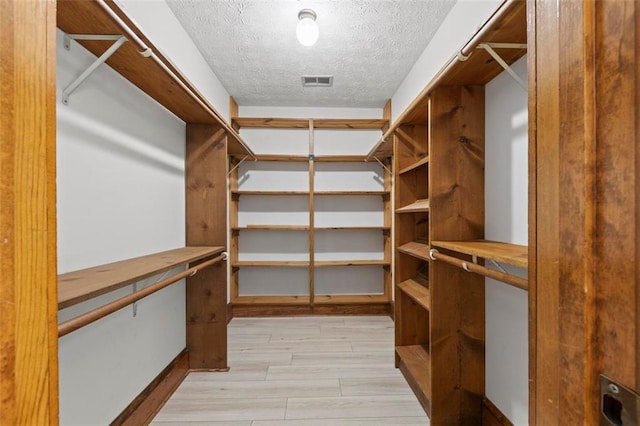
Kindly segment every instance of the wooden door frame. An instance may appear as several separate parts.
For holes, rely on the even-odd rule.
[[[0,103],[0,218],[0,413],[5,424],[58,424],[57,305],[56,234],[56,97],[55,93],[56,5],[55,0],[0,1]]]

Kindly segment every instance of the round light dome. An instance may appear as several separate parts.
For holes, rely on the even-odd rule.
[[[315,44],[319,37],[319,28],[316,19],[316,15],[314,11],[309,9],[302,9],[298,15],[299,21],[296,28],[296,35],[299,42],[305,46],[311,46]]]

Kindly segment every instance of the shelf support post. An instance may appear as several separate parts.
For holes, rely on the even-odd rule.
[[[98,67],[109,59],[127,40],[125,36],[115,36],[118,37],[116,41],[80,75],[63,90],[62,95],[62,102],[65,106],[69,104],[69,97]],[[88,39],[96,40],[113,40],[114,36],[99,36],[104,38],[100,38],[92,37]],[[87,39],[87,36],[76,35],[74,36],[68,35],[64,37],[67,37],[75,39]],[[66,41],[65,46],[66,48]]]

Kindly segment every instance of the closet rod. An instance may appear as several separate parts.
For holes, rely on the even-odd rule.
[[[516,276],[491,269],[485,267],[472,262],[468,262],[461,259],[440,253],[437,249],[431,249],[429,253],[431,260],[440,260],[463,269],[468,272],[472,272],[494,279],[501,281],[521,289],[528,291],[528,280]]]
[[[200,270],[206,268],[222,261],[227,260],[228,256],[225,251],[221,255],[192,267],[182,272],[160,281],[140,290],[78,316],[64,322],[58,325],[58,337],[61,337],[100,319],[138,301],[184,278],[195,275]]]
[[[195,101],[206,111],[211,115],[216,118],[220,125],[229,133],[234,134],[235,132],[230,126],[199,94],[183,80],[184,76],[178,75],[150,48],[144,42],[119,15],[115,13],[113,9],[103,0],[95,0],[114,21],[119,28],[126,33],[127,37],[138,46],[140,54],[145,57],[149,57],[155,61],[175,82],[187,92],[191,98]],[[239,141],[247,150],[250,156],[255,160],[255,155],[244,143]]]
[[[510,12],[512,5],[523,0],[505,0],[487,21],[472,37],[462,48],[459,53],[464,56],[469,56],[481,42],[484,39],[495,29],[497,25],[501,25],[505,16]]]

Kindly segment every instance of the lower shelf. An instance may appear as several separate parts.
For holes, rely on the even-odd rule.
[[[431,383],[430,364],[430,358],[428,348],[422,345],[413,345],[411,346],[396,346],[395,350],[398,362],[398,367],[401,371],[427,414],[430,416]]]
[[[402,253],[407,254],[425,261],[430,261],[430,255],[429,257],[430,248],[428,244],[416,241],[412,241],[397,247],[397,251]]]
[[[310,303],[310,298],[306,295],[302,295],[300,296],[239,296],[231,302],[235,305],[244,305],[267,304],[284,304],[305,305]]]
[[[402,282],[397,284],[397,288],[409,296],[413,300],[425,309],[430,311],[430,292],[428,287],[428,283],[423,279],[417,277]]]
[[[389,303],[388,297],[382,294],[373,294],[371,295],[363,294],[357,295],[314,295],[314,302],[317,304],[362,304],[385,303]]]

